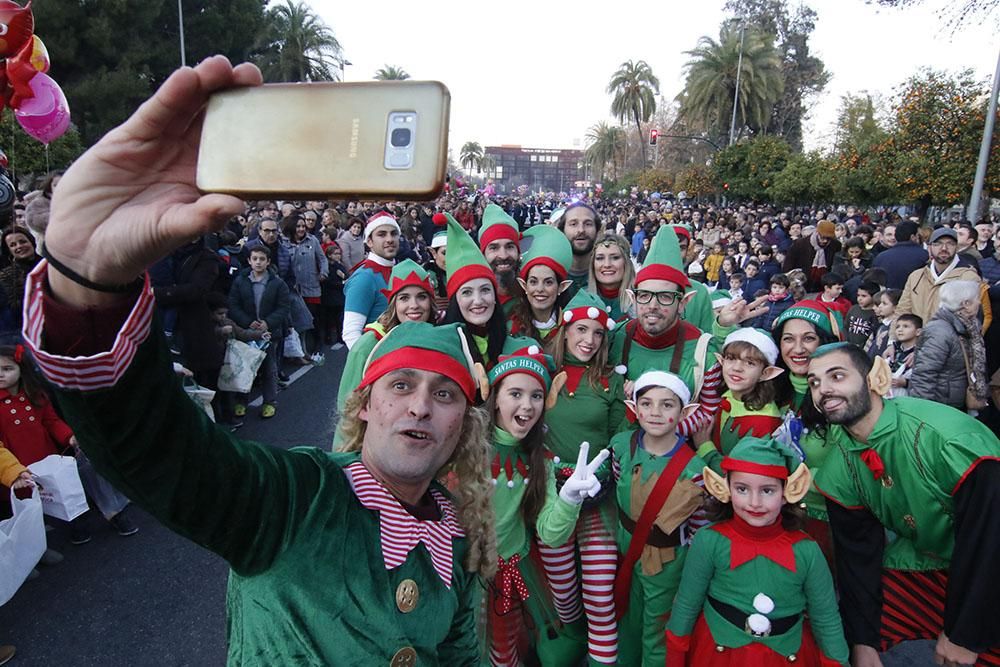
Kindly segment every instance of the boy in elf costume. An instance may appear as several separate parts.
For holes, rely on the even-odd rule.
[[[795,507],[811,484],[809,470],[793,449],[771,438],[743,438],[722,462],[725,478],[706,467],[704,471],[705,488],[722,504],[721,515],[730,517],[700,531],[693,540],[666,633],[670,667],[769,667],[793,663],[816,667],[847,665],[848,655],[830,571],[817,544],[795,526],[802,523],[802,512]]]
[[[619,433],[610,442],[618,481],[616,493],[619,517],[617,536],[621,559],[614,589],[614,600],[619,623],[619,665],[663,666],[666,652],[663,629],[679,584],[688,542],[695,529],[704,523],[698,515],[702,505],[701,472],[706,463],[694,454],[685,437],[677,435],[677,424],[698,406],[688,404],[691,397],[690,389],[678,376],[661,371],[649,371],[639,376],[627,405],[637,416],[640,427],[637,431]]]

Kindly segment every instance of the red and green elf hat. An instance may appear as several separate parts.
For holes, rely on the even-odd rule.
[[[476,244],[466,230],[451,215],[446,213],[447,223],[447,259],[446,264],[447,278],[446,289],[449,299],[468,281],[479,278],[490,279],[496,291],[497,285],[494,273]]]
[[[517,373],[525,373],[537,379],[547,393],[551,386],[555,365],[552,357],[544,353],[538,343],[533,339],[525,337],[508,337],[504,344],[504,354],[501,354],[497,363],[489,372],[489,379],[491,386],[495,387],[504,377]]]
[[[521,268],[519,274],[521,278],[526,280],[529,272],[535,265],[544,265],[552,269],[560,281],[565,280],[573,260],[572,245],[563,232],[550,225],[537,225],[530,228],[524,233],[521,246]]]
[[[407,259],[393,266],[389,281],[388,288],[380,290],[385,297],[391,300],[393,296],[406,287],[411,286],[420,287],[433,296],[434,291],[429,272],[412,260]]]
[[[563,324],[585,320],[593,320],[597,322],[604,328],[610,330],[614,328],[616,323],[609,315],[610,307],[606,306],[596,295],[585,290],[579,290],[572,298],[564,309],[562,315]]]
[[[520,241],[521,236],[517,222],[499,206],[495,204],[488,204],[484,210],[479,235],[479,248],[485,252],[485,248],[491,243],[498,240],[509,240],[516,244]]]
[[[644,264],[637,274],[635,282],[637,288],[644,280],[664,280],[672,282],[685,289],[690,287],[690,282],[684,270],[684,266],[676,233],[670,225],[664,225],[659,230],[652,242]]]
[[[366,362],[360,387],[368,386],[386,374],[400,369],[413,369],[438,373],[456,382],[469,402],[476,402],[478,372],[460,324],[435,326],[424,322],[406,321],[396,326],[375,345]]]
[[[722,462],[720,467],[727,472],[745,472],[784,480],[802,464],[801,456],[790,447],[773,438],[761,438],[748,436],[741,439]]]
[[[801,300],[794,304],[780,315],[774,322],[772,326],[772,331],[777,329],[784,322],[791,319],[800,319],[810,322],[820,329],[840,340],[843,340],[844,323],[840,312],[817,300]]]

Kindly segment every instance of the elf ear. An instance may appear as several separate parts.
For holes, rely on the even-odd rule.
[[[761,375],[761,380],[765,381],[773,379],[777,377],[785,370],[776,366],[767,366],[763,371]]]
[[[545,404],[546,409],[550,410],[555,407],[558,397],[560,391],[565,384],[567,378],[567,374],[565,371],[561,371],[553,377],[550,389],[547,396]]]
[[[714,353],[713,353],[719,365],[720,364],[721,365],[723,361],[723,357],[720,353],[716,352]]]
[[[484,367],[481,363],[478,362],[474,364],[474,378],[477,382],[479,386],[479,392],[483,401],[488,399],[490,391],[490,386],[487,374]]]
[[[558,293],[561,294],[566,291],[569,287],[573,285],[573,280],[562,280],[559,285]]]
[[[870,390],[881,396],[887,395],[890,391],[892,378],[892,372],[886,359],[881,356],[875,356],[873,366],[867,377]]]
[[[519,285],[523,291],[527,291],[527,288],[526,281],[520,277],[517,277],[516,280]]]
[[[684,295],[681,300],[680,305],[683,307],[689,304],[690,301],[694,298],[697,292],[693,290]]]
[[[800,463],[797,469],[790,475],[786,481],[784,495],[786,501],[791,504],[798,503],[806,494],[811,484],[812,476],[808,466],[804,463]]]
[[[722,503],[726,503],[730,502],[731,496],[726,479],[707,466],[703,467],[703,479],[706,490],[714,497]]]
[[[680,416],[680,420],[682,421],[688,417],[701,407],[699,403],[693,403],[683,406]]]

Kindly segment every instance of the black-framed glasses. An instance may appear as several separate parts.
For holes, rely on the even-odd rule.
[[[260,233],[263,234],[277,233],[277,229],[260,229]]]
[[[635,295],[636,302],[643,305],[650,303],[655,296],[657,303],[662,306],[667,307],[674,305],[678,299],[682,297],[683,293],[676,291],[665,291],[655,292],[644,290],[636,290]]]

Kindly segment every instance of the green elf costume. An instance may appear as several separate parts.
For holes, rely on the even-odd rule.
[[[617,660],[617,623],[611,598],[616,570],[617,556],[614,528],[617,524],[610,462],[595,470],[604,491],[601,496],[585,501],[575,532],[566,543],[552,547],[540,544],[538,551],[560,620],[565,626],[579,622],[586,611],[589,659],[592,664],[614,664]],[[565,382],[553,407],[546,411],[545,447],[552,453],[557,485],[574,473],[573,462],[581,442],[589,442],[594,453],[606,449],[624,417],[624,404],[618,399],[623,393],[623,377],[605,368],[596,381],[592,363],[581,362],[567,350],[563,350],[563,365],[560,370],[565,376]],[[577,291],[562,313],[562,327],[570,327],[580,322],[595,323],[607,332],[616,326],[603,302],[591,292]],[[600,344],[607,350],[607,336]]]
[[[1000,578],[995,576],[1000,540],[1000,441],[985,425],[962,412],[936,402],[909,397],[881,398],[891,385],[891,369],[877,358],[868,375],[873,410],[882,409],[866,442],[857,442],[841,424],[827,427],[826,440],[833,450],[818,473],[815,485],[827,497],[837,559],[836,564],[848,642],[885,650],[902,640],[935,639],[943,633],[953,643],[979,654],[977,665],[1000,665],[1000,616],[995,608],[1000,595]],[[845,343],[818,348],[813,358],[833,352]],[[884,530],[892,531],[893,538],[887,545]]]
[[[478,235],[480,251],[485,254],[488,244],[500,241],[510,241],[517,247],[521,239],[521,232],[516,220],[499,206],[491,203],[484,209]],[[516,302],[515,298],[517,291],[516,287],[512,285],[511,287],[514,294],[498,291],[499,302],[503,307],[505,313],[508,317]]]
[[[337,408],[338,414],[342,413],[346,402],[351,393],[360,385],[365,365],[374,347],[393,327],[387,329],[383,321],[389,319],[395,319],[395,313],[389,312],[394,308],[393,299],[398,292],[407,287],[413,286],[421,288],[429,294],[433,301],[434,287],[431,277],[427,271],[413,260],[407,259],[395,265],[391,273],[387,289],[381,290],[388,303],[387,310],[375,321],[367,325],[362,336],[350,350],[338,385]],[[339,423],[334,436],[334,450],[344,440]],[[433,321],[433,310],[431,316]]]
[[[710,331],[716,318],[713,309],[712,291],[702,282],[689,278],[690,284],[685,291],[693,294],[685,309],[683,319],[687,322],[704,331]],[[690,229],[683,225],[672,225],[675,235],[683,235],[687,237],[689,244],[691,239]],[[680,259],[679,267],[684,271],[684,261]],[[678,244],[678,253],[680,256],[680,249]]]
[[[488,653],[490,664],[516,667],[528,643],[534,645],[543,665],[570,665],[579,660],[582,650],[572,638],[560,637],[560,627],[554,616],[548,590],[537,572],[532,556],[533,534],[541,544],[563,544],[576,526],[583,499],[599,492],[601,485],[590,469],[586,481],[581,481],[579,474],[573,476],[557,491],[551,463],[541,451],[544,470],[532,470],[532,460],[539,460],[526,447],[531,445],[519,440],[497,424],[494,429],[492,472],[494,487],[493,503],[496,517],[498,568],[487,595]],[[545,404],[551,404],[562,383],[562,376],[551,377],[553,366],[551,357],[545,355],[533,340],[524,337],[507,339],[505,353],[489,373],[491,388],[497,391],[505,377],[520,373],[527,374],[538,381],[549,395]],[[545,499],[533,526],[527,523],[522,506],[534,475],[544,475]],[[578,447],[583,468],[587,469],[586,448]],[[594,470],[603,463],[605,455],[596,458],[592,465]],[[532,623],[525,623],[526,612]],[[529,637],[528,627],[535,629]],[[541,448],[541,441],[533,445]]]
[[[636,431],[619,433],[611,441],[619,520],[616,530],[620,564],[614,587],[615,614],[619,621],[619,665],[663,666],[666,654],[663,627],[679,585],[688,544],[695,531],[705,523],[702,514],[702,470],[707,464],[694,454],[685,436],[679,436],[672,450],[663,455],[652,454],[644,448],[645,431],[641,428]],[[687,405],[691,397],[690,389],[677,375],[660,371],[650,371],[637,378],[632,400],[649,387],[665,387],[675,394],[682,404]]]
[[[781,515],[771,525],[752,525],[737,515],[699,531],[692,543],[670,619],[666,625],[667,663],[673,667],[778,667],[792,663],[816,667],[847,665],[848,651],[839,615],[832,578],[819,546],[802,531],[785,529]],[[746,437],[739,442],[721,464],[725,473],[742,472],[782,480],[785,502],[796,504],[809,487],[809,471],[793,449],[771,438]],[[706,489],[720,502],[729,503],[731,499],[728,481],[706,466],[704,472]]]
[[[559,297],[573,283],[567,279],[568,271],[572,264],[573,257],[571,244],[564,234],[554,227],[546,225],[537,225],[530,228],[524,233],[521,245],[521,266],[518,277],[522,289],[524,293],[511,311],[508,321],[508,329],[511,335],[532,337],[543,345],[550,343],[560,324]],[[553,271],[558,282],[556,304],[553,304],[549,318],[543,322],[535,320],[529,299],[526,283],[529,273],[537,266],[547,267]]]
[[[735,327],[721,327],[713,316],[711,334],[704,332],[695,326],[682,320],[663,333],[651,335],[644,331],[637,318],[616,326],[611,338],[610,363],[615,364],[616,371],[633,381],[646,369],[664,369],[680,377],[689,387],[693,387],[701,407],[698,412],[687,417],[679,427],[679,433],[686,435],[697,431],[697,420],[713,417],[720,402],[721,369],[715,362],[714,354],[718,352],[725,337]],[[688,289],[691,283],[684,272],[677,238],[672,226],[662,226],[652,242],[645,263],[636,276],[636,290],[640,290],[645,280],[664,280],[674,283],[681,289]],[[621,429],[631,428],[631,424],[623,423]]]
[[[234,665],[319,664],[477,665],[480,657],[476,633],[477,577],[463,566],[469,543],[447,490],[433,482],[419,508],[402,504],[370,474],[357,453],[331,454],[318,448],[279,449],[240,439],[214,425],[185,395],[173,370],[166,340],[153,325],[154,303],[148,277],[138,293],[110,307],[79,309],[58,303],[48,292],[45,260],[30,275],[25,337],[43,374],[53,386],[55,399],[96,469],[170,529],[222,556],[231,566],[227,597],[228,663]],[[392,368],[407,367],[435,371],[456,381],[470,403],[475,399],[475,381],[457,326],[435,328],[425,323],[404,323],[375,352],[362,384],[368,384]]]

